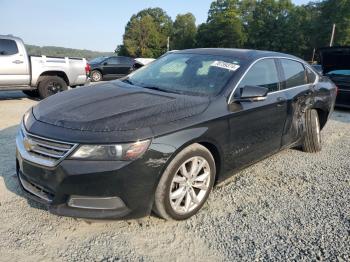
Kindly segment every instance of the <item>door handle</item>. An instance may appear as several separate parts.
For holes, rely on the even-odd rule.
[[[286,101],[286,98],[282,97],[278,97],[277,100],[277,105],[278,107],[283,106],[283,105]]]
[[[18,64],[22,64],[24,62],[20,60],[16,60],[11,63]]]

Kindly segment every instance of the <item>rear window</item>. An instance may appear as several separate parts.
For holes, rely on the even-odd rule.
[[[17,54],[18,52],[18,48],[16,42],[14,40],[4,39],[0,39],[0,55],[10,55]]]
[[[281,63],[284,73],[284,78],[282,84],[283,88],[289,88],[293,87],[307,84],[307,79],[305,70],[303,65],[299,62],[293,60],[285,59],[281,59]]]
[[[316,79],[316,74],[310,69],[306,67],[306,71],[308,83],[314,83]]]

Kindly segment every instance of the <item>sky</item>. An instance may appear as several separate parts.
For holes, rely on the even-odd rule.
[[[181,14],[189,12],[193,13],[196,18],[196,23],[199,24],[205,22],[207,18],[207,14],[212,0],[113,0],[102,0],[98,1],[86,0],[60,0],[56,1],[50,0],[0,0],[0,35],[5,35],[10,34],[21,37],[28,44],[32,44],[42,46],[46,45],[111,52],[115,49],[117,45],[122,43],[125,26],[132,15],[145,8],[154,7],[162,7],[174,21],[177,14]],[[296,4],[305,4],[310,0],[291,0]]]

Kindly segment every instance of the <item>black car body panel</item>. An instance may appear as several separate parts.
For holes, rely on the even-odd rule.
[[[338,88],[338,92],[336,102],[336,106],[350,108],[350,46],[345,46],[341,47],[331,47],[321,48],[318,50],[323,71],[323,74],[327,76],[336,84]],[[335,73],[341,71],[345,71],[348,73],[340,75]]]
[[[221,181],[233,174],[230,170],[236,171],[285,148],[299,145],[303,140],[305,129],[304,113],[307,109],[314,108],[319,112],[321,127],[325,125],[334,107],[336,92],[335,86],[328,78],[319,76],[303,61],[295,57],[279,53],[249,50],[221,49],[196,49],[177,52],[181,54],[189,53],[231,56],[240,61],[240,67],[220,93],[213,96],[196,96],[170,93],[133,86],[118,80],[92,87],[67,91],[48,98],[37,105],[28,113],[24,123],[26,132],[50,139],[80,144],[103,144],[132,142],[147,139],[151,140],[150,146],[140,159],[132,161],[78,161],[65,158],[54,167],[49,168],[26,160],[17,150],[17,173],[35,186],[42,187],[53,195],[52,202],[47,203],[51,212],[62,215],[92,218],[119,218],[140,217],[150,213],[157,184],[167,165],[183,148],[194,143],[200,143],[209,149],[214,157],[217,170],[217,181]],[[255,63],[272,58],[278,71],[278,90],[271,92],[262,101],[239,100],[240,84]],[[70,195],[110,197],[118,196],[126,205],[117,210],[84,210],[68,207],[67,202]],[[315,78],[302,85],[286,88],[286,73],[281,66],[281,59],[296,61],[311,72]]]
[[[162,93],[142,88],[131,86],[120,81],[115,81],[102,86],[98,89],[93,87],[88,87],[83,90],[78,89],[70,93],[62,93],[54,99],[47,99],[34,108],[33,112],[35,118],[39,121],[61,127],[66,128],[83,131],[102,132],[119,131],[138,130],[143,128],[147,128],[193,116],[201,113],[208,107],[209,101],[208,97],[192,96],[166,93]]]

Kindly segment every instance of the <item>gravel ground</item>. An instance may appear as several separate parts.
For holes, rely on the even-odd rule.
[[[323,144],[322,152],[315,154],[308,154],[295,150],[286,150],[244,170],[214,189],[208,202],[197,216],[183,222],[167,222],[152,216],[138,220],[93,222],[51,215],[41,206],[26,200],[22,194],[15,176],[15,144],[14,140],[20,117],[29,107],[38,102],[27,98],[19,92],[0,92],[0,261],[177,261],[240,261],[263,260],[329,260],[350,261],[350,111],[337,110],[322,132]]]

